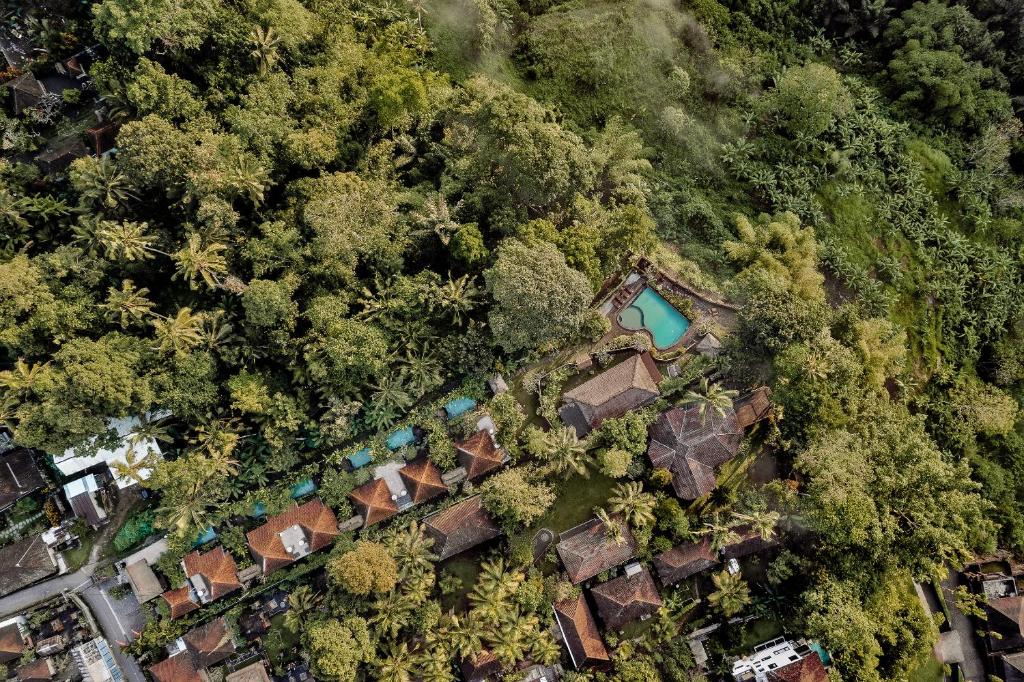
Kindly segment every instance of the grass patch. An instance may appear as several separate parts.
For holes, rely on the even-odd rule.
[[[750,652],[757,645],[781,636],[784,634],[782,621],[764,618],[752,621],[743,625],[739,644],[730,652],[734,654],[741,654]]]
[[[268,659],[275,671],[283,668],[285,664],[292,660],[291,649],[299,645],[300,639],[299,634],[288,629],[284,623],[285,614],[281,613],[271,618],[271,628],[262,638]]]
[[[528,541],[542,528],[548,528],[557,534],[580,524],[592,517],[594,508],[604,505],[617,481],[594,471],[588,479],[576,475],[559,485],[557,500],[548,512],[535,523],[520,533],[518,539]]]
[[[441,600],[442,609],[446,611],[453,609],[459,612],[468,611],[468,596],[475,584],[482,563],[487,552],[478,548],[463,553],[439,565],[437,571],[457,577],[461,582],[460,587],[452,593],[442,595]]]
[[[97,533],[86,526],[84,530],[74,530],[79,538],[79,546],[74,549],[64,551],[63,555],[70,572],[76,571],[84,566],[97,539]]]
[[[918,667],[908,673],[908,678],[909,682],[941,682],[944,678],[944,668],[942,663],[936,659],[933,655],[930,654],[923,659]]]

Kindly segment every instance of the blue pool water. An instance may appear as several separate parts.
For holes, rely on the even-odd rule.
[[[410,444],[415,441],[415,435],[412,426],[409,426],[396,431],[389,435],[386,442],[387,447],[393,451]]]
[[[474,399],[467,397],[461,397],[449,401],[444,407],[449,419],[453,419],[475,408],[477,404]]]
[[[636,331],[644,328],[651,333],[656,348],[665,349],[677,344],[686,332],[690,323],[688,319],[672,306],[652,288],[646,287],[630,305],[619,314],[618,321],[623,328]]]

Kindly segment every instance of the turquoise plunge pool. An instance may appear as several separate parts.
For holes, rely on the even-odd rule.
[[[664,350],[678,343],[688,329],[690,323],[688,319],[672,306],[652,288],[646,287],[629,306],[619,313],[618,322],[623,328],[634,331],[645,329],[651,333],[656,348]]]

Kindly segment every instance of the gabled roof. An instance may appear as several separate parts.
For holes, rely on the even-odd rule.
[[[34,460],[31,451],[23,448],[17,448],[0,456],[0,510],[5,510],[23,497],[44,486],[45,481]]]
[[[442,481],[440,473],[436,466],[428,458],[424,457],[407,464],[398,471],[406,486],[413,503],[419,503],[449,492],[447,488]]]
[[[272,682],[272,679],[267,672],[266,664],[261,660],[229,674],[225,678],[225,682]]]
[[[645,568],[632,575],[624,575],[592,588],[591,592],[593,596],[602,620],[608,628],[618,630],[628,623],[643,617],[655,614],[663,603],[649,571]]]
[[[193,581],[194,576],[200,576],[208,591],[208,598],[204,601],[212,601],[220,598],[242,587],[237,574],[237,566],[232,556],[223,547],[219,546],[203,554],[194,551],[186,555],[183,559],[183,564],[187,580]]]
[[[988,614],[988,628],[1000,634],[999,638],[989,636],[989,644],[991,649],[1002,651],[1019,648],[1024,645],[1024,597],[1018,596],[1009,596],[990,600],[986,605],[986,610]]]
[[[0,596],[6,595],[46,578],[57,571],[57,565],[49,549],[39,535],[33,535],[0,548]]]
[[[398,507],[386,482],[383,478],[378,478],[354,489],[349,496],[356,508],[364,519],[364,527],[374,524],[387,519],[398,513]]]
[[[500,662],[490,650],[484,649],[481,653],[470,659],[464,659],[461,665],[461,669],[466,682],[484,682],[489,676],[498,674],[503,670]]]
[[[769,388],[762,386],[737,401],[734,406],[740,428],[745,429],[757,422],[769,417],[773,408],[770,398],[771,392]]]
[[[608,537],[605,524],[595,517],[561,534],[556,549],[566,569],[573,584],[577,584],[613,567],[620,565],[634,556],[636,552],[636,544],[633,535],[621,516],[615,515],[610,519],[622,529],[623,542],[619,544]]]
[[[687,500],[697,499],[711,492],[715,486],[715,469],[736,455],[739,451],[743,433],[732,408],[726,408],[721,415],[715,409],[707,408],[702,415],[697,404],[686,408],[674,408],[661,414],[649,430],[651,441],[648,448],[648,456],[653,466],[667,469],[672,473],[673,487],[677,496]]]
[[[441,561],[502,535],[502,530],[491,518],[483,506],[481,495],[476,495],[427,517],[423,521],[426,534],[434,540],[432,551]]]
[[[33,661],[17,668],[16,672],[17,678],[20,682],[38,682],[52,679],[56,671],[51,660],[47,658],[38,658]]]
[[[497,446],[492,435],[487,430],[479,430],[466,440],[453,443],[460,463],[466,470],[468,479],[474,479],[500,467],[504,461],[504,452]]]
[[[22,634],[21,627],[17,621],[12,621],[0,628],[0,663],[6,663],[18,659],[26,649],[26,643]]]
[[[225,618],[221,616],[209,622],[190,631],[183,636],[184,643],[196,662],[199,669],[203,669],[220,662],[230,656],[235,650],[231,633]]]
[[[659,577],[663,585],[670,585],[708,569],[718,563],[717,553],[712,549],[710,539],[706,537],[697,543],[687,543],[679,545],[656,556],[653,562]]]
[[[737,540],[731,543],[722,549],[722,555],[724,559],[737,559],[767,550],[778,545],[779,541],[778,536],[773,536],[770,540],[765,540],[758,531],[748,528],[741,528],[738,532],[739,536]]]
[[[1008,654],[1001,656],[1002,670],[1003,671],[1002,678],[1005,682],[1024,682],[1024,652],[1018,652],[1020,653]]]
[[[660,393],[658,385],[663,378],[651,354],[645,352],[633,356],[594,377],[564,394],[563,399],[565,404],[560,413],[564,421],[577,430],[577,434],[581,437],[607,419],[617,417],[653,401]]]
[[[148,671],[155,682],[194,682],[201,679],[194,661],[187,651],[181,651],[166,659],[149,667]]]
[[[128,577],[130,585],[139,603],[145,603],[161,595],[162,587],[158,578],[146,560],[142,559],[125,566],[125,572]]]
[[[338,533],[337,520],[332,510],[321,502],[317,497],[305,503],[294,507],[282,513],[268,518],[264,524],[248,532],[247,539],[250,550],[262,563],[264,575],[268,574],[301,558],[288,552],[280,533],[297,526],[308,544],[308,553],[315,552],[331,544]]]
[[[578,670],[590,665],[609,661],[610,657],[598,630],[593,616],[582,593],[575,598],[553,604],[555,616],[574,667]]]
[[[797,661],[767,672],[766,678],[768,682],[828,682],[828,674],[819,656],[813,652]]]
[[[171,619],[176,619],[198,609],[199,605],[192,599],[190,586],[186,585],[184,587],[166,591],[161,595],[168,605]]]

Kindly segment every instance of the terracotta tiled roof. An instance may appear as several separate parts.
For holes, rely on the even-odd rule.
[[[17,500],[46,485],[30,451],[22,448],[18,448],[0,456],[0,511],[14,504]]]
[[[472,480],[501,466],[504,460],[504,452],[498,447],[490,433],[485,430],[479,430],[468,439],[454,443],[460,464],[466,469],[468,479]]]
[[[771,540],[765,540],[758,531],[747,528],[743,528],[738,531],[739,535],[738,539],[723,548],[722,555],[726,560],[731,559],[737,559],[766,550],[779,544],[779,540],[777,536],[773,536]]]
[[[187,585],[182,587],[164,592],[161,596],[168,604],[170,611],[170,618],[175,619],[185,615],[199,608],[198,604],[192,600],[190,587]]]
[[[769,682],[828,682],[828,674],[817,653],[812,653],[799,660],[777,669],[768,671],[766,677]]]
[[[192,654],[198,668],[203,669],[220,662],[236,651],[226,619],[221,616],[186,633],[183,638],[187,648]]]
[[[256,662],[237,671],[229,674],[225,678],[225,682],[272,682],[272,678],[268,675],[265,662],[261,660]]]
[[[425,532],[435,541],[431,551],[442,561],[482,543],[501,536],[503,532],[493,521],[482,504],[482,497],[478,495],[455,504],[424,519]]]
[[[316,497],[306,503],[294,507],[280,514],[269,517],[264,524],[247,533],[247,540],[251,553],[262,563],[264,576],[298,559],[288,552],[279,533],[297,525],[301,530],[308,544],[308,552],[311,553],[330,545],[338,534],[336,515]]]
[[[672,473],[674,490],[678,497],[688,500],[696,499],[709,493],[715,488],[715,469],[736,455],[739,451],[742,438],[742,431],[732,408],[725,409],[723,415],[709,408],[702,415],[698,406],[694,405],[686,408],[674,408],[661,414],[649,430],[651,441],[648,448],[648,456],[653,466],[667,469]]]
[[[644,568],[639,572],[630,576],[624,575],[592,588],[591,591],[602,620],[607,627],[618,630],[628,623],[643,617],[655,614],[663,603],[648,569]]]
[[[768,387],[760,387],[736,402],[734,406],[739,426],[744,429],[766,418],[771,414],[772,406],[770,398],[771,392]]]
[[[602,640],[593,616],[582,593],[575,598],[554,604],[555,616],[570,654],[573,665],[578,670],[586,666],[609,661],[610,656]]]
[[[664,585],[672,584],[708,569],[718,563],[717,553],[711,548],[710,539],[706,537],[697,543],[686,543],[673,548],[656,556],[654,562],[659,578]]]
[[[563,398],[565,405],[560,412],[564,421],[575,428],[580,438],[607,419],[617,417],[653,401],[660,393],[658,386],[663,377],[649,352],[635,355],[594,377],[564,394]]]
[[[237,574],[237,568],[234,558],[222,547],[217,547],[203,554],[194,551],[186,555],[183,560],[186,577],[191,580],[193,576],[200,575],[208,587],[209,593],[208,601],[213,601],[233,592],[242,587]]]
[[[494,654],[489,650],[486,649],[472,659],[464,659],[461,665],[461,669],[466,682],[484,682],[489,676],[499,674],[502,670],[502,666]]]
[[[36,660],[19,667],[16,672],[17,678],[20,682],[37,682],[52,679],[55,672],[52,662],[47,658],[37,658]]]
[[[364,518],[364,526],[369,526],[390,518],[399,512],[396,501],[392,499],[392,494],[385,480],[381,478],[371,481],[353,490],[349,496],[356,508]]]
[[[611,520],[620,526],[624,542],[620,544],[609,538],[604,523],[594,518],[560,535],[560,540],[556,548],[572,582],[576,584],[627,561],[636,554],[636,542],[627,525],[620,516],[613,516]]]
[[[440,473],[436,466],[429,459],[424,457],[409,463],[400,469],[398,473],[406,484],[409,494],[414,503],[419,503],[449,492],[447,488],[442,481]]]
[[[189,652],[185,650],[149,667],[148,671],[156,682],[194,682],[201,679],[194,660]]]
[[[26,645],[20,627],[16,622],[12,622],[0,629],[0,663],[5,663],[19,658],[25,649]]]

